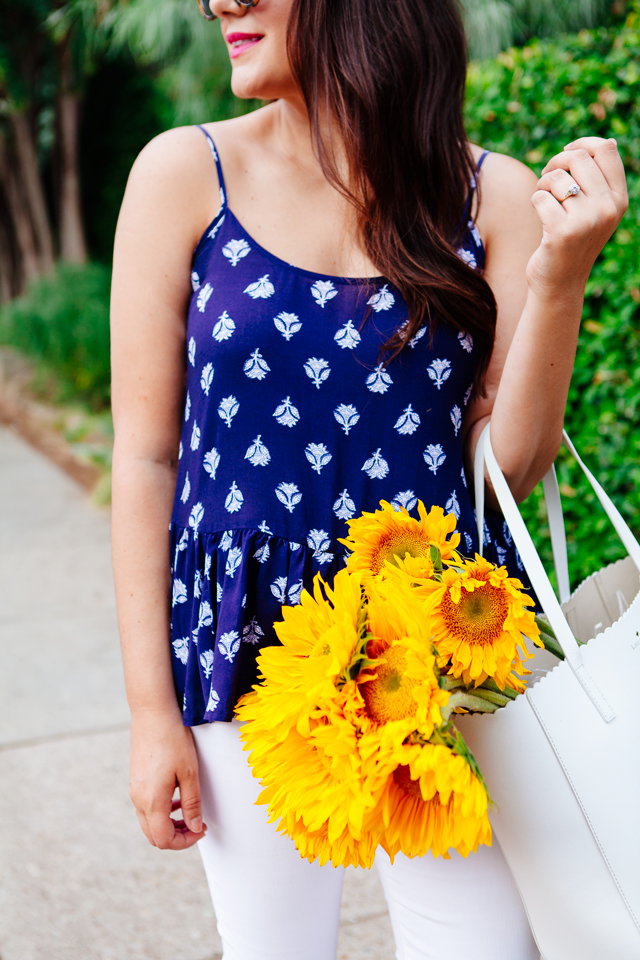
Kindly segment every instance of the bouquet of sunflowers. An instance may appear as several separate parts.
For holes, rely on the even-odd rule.
[[[490,800],[480,769],[452,721],[455,712],[498,710],[524,690],[529,656],[524,637],[543,647],[531,599],[523,591],[521,582],[482,558],[465,559],[456,551],[460,540],[454,515],[418,504],[419,520],[383,501],[380,509],[349,522],[349,560],[330,587],[317,575],[312,595],[305,591],[298,606],[283,608],[283,621],[274,625],[282,645],[263,649],[258,661],[263,681],[241,700],[237,710],[250,763],[264,788],[257,802],[269,804],[270,821],[280,820],[278,829],[292,838],[302,856],[322,864],[371,866],[378,845],[390,854],[447,856],[452,848],[464,856],[492,838],[488,812]]]

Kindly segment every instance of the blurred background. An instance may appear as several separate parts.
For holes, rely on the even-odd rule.
[[[111,251],[117,217],[130,166],[148,139],[173,126],[222,119],[257,108],[258,103],[235,101],[229,90],[229,61],[217,26],[205,23],[192,0],[0,0],[0,784],[0,960],[217,960],[221,948],[197,853],[164,855],[146,845],[127,797],[127,710],[119,661],[110,571],[108,510],[112,435],[109,407],[109,296]],[[463,0],[470,50],[466,110],[469,138],[487,149],[509,153],[539,172],[549,158],[578,135],[616,137],[626,167],[631,201],[629,211],[597,262],[590,279],[566,420],[571,437],[636,533],[640,533],[640,362],[640,0]],[[561,452],[559,471],[565,509],[573,586],[624,551],[574,465]],[[393,950],[386,908],[374,871],[346,878],[339,960],[390,960]],[[545,512],[538,489],[522,507],[542,555],[551,560]]]

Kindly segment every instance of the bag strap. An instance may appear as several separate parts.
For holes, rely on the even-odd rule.
[[[494,455],[490,438],[490,423],[484,429],[479,439],[475,466],[485,461],[495,493],[512,536],[533,587],[566,658],[567,663],[598,711],[607,723],[616,716],[584,664],[581,650],[569,626],[511,492]],[[594,480],[576,455],[590,482]],[[480,528],[480,510],[477,504],[478,523]],[[596,495],[601,496],[595,486],[596,480],[593,484]],[[609,499],[600,486],[604,498]],[[626,525],[618,513],[621,523]],[[483,494],[480,498],[483,507]],[[574,453],[572,445],[568,448]],[[637,544],[639,560],[640,549]]]
[[[543,490],[547,513],[559,599],[561,604],[567,603],[571,595],[565,527],[561,500],[555,467],[553,464],[543,479]]]

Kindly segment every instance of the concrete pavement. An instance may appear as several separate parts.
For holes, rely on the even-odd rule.
[[[108,513],[90,506],[79,487],[46,459],[5,428],[0,428],[0,785],[0,960],[218,960],[222,952],[198,851],[175,854],[152,849],[140,831],[127,791],[128,717],[119,656],[111,576]],[[338,960],[393,960],[394,948],[386,906],[376,872],[348,870],[345,884]]]

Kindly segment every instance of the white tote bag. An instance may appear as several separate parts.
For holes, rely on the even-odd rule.
[[[579,638],[589,643],[579,647],[495,458],[487,428],[480,439],[476,469],[482,478],[484,456],[496,495],[528,575],[566,657],[562,663],[543,650],[536,654],[526,694],[492,715],[459,716],[456,721],[484,774],[495,808],[491,817],[493,828],[520,891],[543,960],[640,960],[640,596],[637,592],[640,547],[610,499],[580,459],[565,433],[565,442],[575,456],[626,547],[631,559],[614,565],[588,579],[565,604],[578,636],[595,615],[594,629]],[[566,546],[555,473],[551,470],[545,481],[561,597],[567,598]],[[482,529],[484,482],[478,482],[477,515]]]

